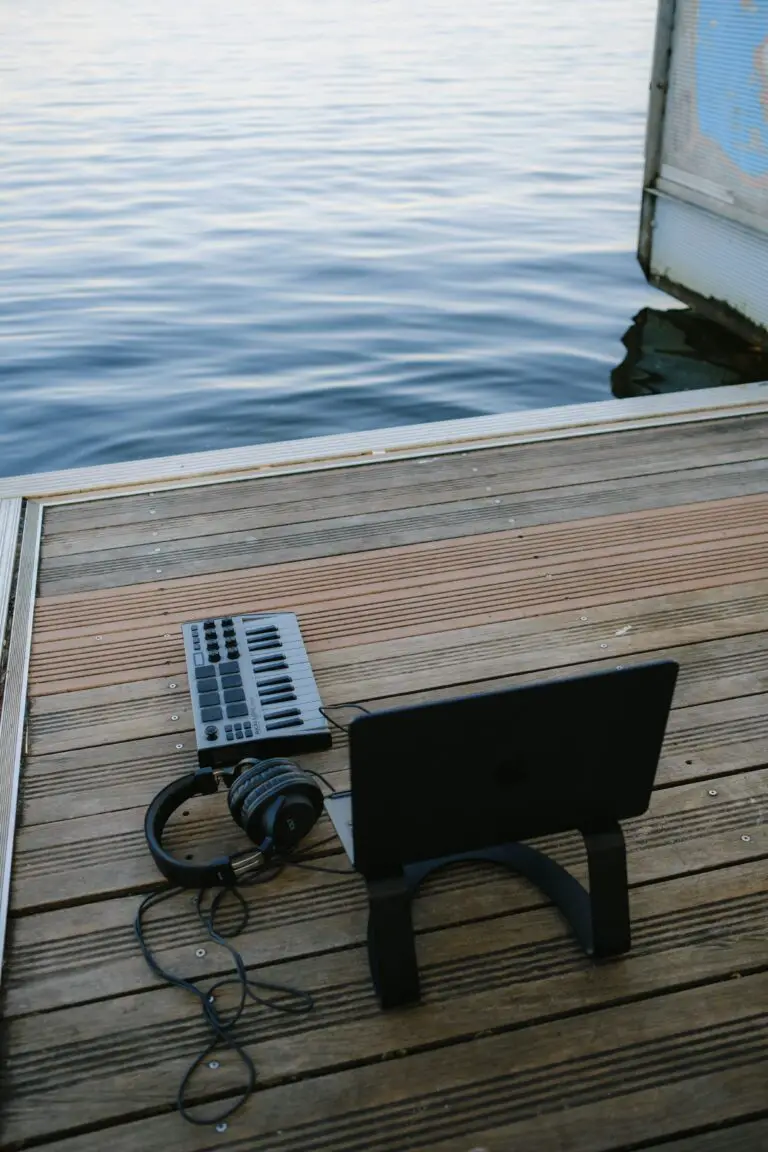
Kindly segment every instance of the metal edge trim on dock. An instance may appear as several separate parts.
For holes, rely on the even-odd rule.
[[[26,697],[43,509],[40,503],[28,503],[26,509],[10,637],[0,720],[0,975],[1,979],[10,892],[11,872],[22,757],[22,746],[26,714]]]
[[[140,492],[234,481],[261,474],[275,475],[364,464],[380,458],[409,458],[551,439],[556,439],[768,412],[768,382],[602,401],[518,412],[287,441],[0,479],[0,497],[21,496],[44,499],[48,503],[72,503]]]
[[[20,497],[8,500],[0,500],[0,651],[5,637],[8,611],[15,567],[15,562],[22,503]]]

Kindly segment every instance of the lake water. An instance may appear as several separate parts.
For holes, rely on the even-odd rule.
[[[656,0],[279,0],[58,0],[3,5],[0,24],[0,472],[7,474],[606,398],[632,317],[646,306],[666,308],[673,303],[648,287],[634,258]]]

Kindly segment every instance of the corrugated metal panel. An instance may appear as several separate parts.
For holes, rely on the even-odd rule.
[[[704,303],[712,313],[722,304],[721,320],[737,326],[740,316],[750,325],[768,326],[768,0],[660,0],[646,156],[646,179],[639,255],[649,280],[687,300]]]
[[[756,324],[768,329],[768,234],[757,233],[732,221],[668,197],[660,197],[656,207],[651,267],[654,276],[692,288],[703,297],[718,299]]]

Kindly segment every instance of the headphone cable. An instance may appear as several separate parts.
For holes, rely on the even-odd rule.
[[[216,892],[207,911],[202,907],[207,889],[200,889],[196,899],[196,911],[211,940],[229,953],[234,963],[236,975],[217,980],[205,992],[194,981],[172,974],[158,962],[147,942],[144,916],[150,909],[189,890],[178,887],[151,893],[142,900],[134,920],[134,930],[144,958],[151,970],[164,981],[195,996],[200,1003],[204,1020],[213,1033],[211,1040],[189,1065],[180,1083],[176,1100],[178,1111],[184,1119],[195,1125],[204,1126],[221,1124],[247,1101],[255,1089],[256,1071],[251,1057],[233,1033],[249,1000],[282,1013],[299,1014],[311,1011],[315,1004],[310,993],[290,986],[249,976],[242,955],[215,927],[215,918],[225,898],[232,893],[240,904],[241,918],[232,935],[237,935],[247,928],[249,917],[248,903],[237,888],[223,888]],[[239,1058],[246,1071],[246,1084],[237,1098],[222,1111],[212,1116],[201,1117],[190,1113],[186,1098],[189,1083],[196,1070],[220,1047],[226,1047]],[[233,1011],[226,1016],[216,1007],[216,994],[226,987],[239,987],[238,1001]],[[282,869],[278,869],[258,882],[270,880]],[[262,990],[278,994],[279,998],[261,994]]]
[[[241,918],[230,936],[237,936],[246,930],[249,920],[249,907],[241,891],[235,887],[225,887],[216,892],[207,911],[202,907],[207,889],[199,889],[196,899],[197,914],[211,941],[226,950],[233,960],[236,975],[218,980],[205,991],[192,980],[172,974],[157,961],[146,939],[145,916],[152,908],[190,890],[180,887],[151,892],[141,901],[134,920],[134,932],[147,965],[161,980],[196,997],[200,1004],[204,1020],[213,1034],[209,1043],[192,1061],[182,1077],[177,1094],[176,1105],[181,1116],[191,1124],[205,1126],[222,1124],[250,1098],[256,1087],[256,1070],[250,1055],[234,1036],[234,1031],[249,1000],[276,1011],[288,1014],[304,1014],[314,1009],[314,1001],[310,993],[290,986],[249,976],[242,955],[215,927],[215,919],[226,896],[233,894],[240,904]],[[238,1097],[221,1112],[213,1116],[200,1117],[190,1113],[186,1100],[186,1093],[191,1079],[198,1068],[222,1045],[238,1056],[246,1071],[246,1084]],[[250,877],[249,883],[264,883],[276,878],[286,865],[334,875],[354,875],[354,869],[334,869],[299,858],[285,856],[275,860],[267,872]],[[232,985],[239,988],[238,1002],[227,1018],[216,1008],[216,993]],[[324,775],[311,769],[303,768],[305,772],[317,778],[328,788],[331,795],[336,791]],[[346,733],[348,728],[338,723],[322,707],[318,710],[335,727]],[[333,707],[351,707],[367,713],[368,709],[358,703],[344,703]],[[315,849],[336,838],[335,833],[311,845]],[[260,990],[279,994],[283,999],[260,995]]]

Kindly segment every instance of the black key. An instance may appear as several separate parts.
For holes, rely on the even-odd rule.
[[[209,707],[201,710],[201,718],[203,722],[208,722],[222,719],[222,711],[220,707]]]
[[[228,689],[223,692],[223,696],[225,703],[236,703],[245,700],[245,694],[243,688],[231,688],[233,689]]]
[[[229,675],[235,673],[239,673],[240,670],[239,665],[236,661],[226,661],[221,664],[220,672],[222,676]]]
[[[199,704],[201,708],[219,705],[221,702],[218,691],[216,691],[201,693],[198,698]]]
[[[262,703],[265,707],[275,704],[296,700],[296,696],[294,692],[286,691],[285,692],[275,693],[268,696],[260,696]]]
[[[246,703],[236,703],[228,705],[226,710],[227,718],[231,719],[240,716],[244,716],[248,714],[248,709]]]
[[[297,708],[290,709],[284,709],[275,713],[271,713],[265,717],[268,722],[293,716],[299,716],[301,711]]]
[[[242,677],[237,673],[236,675],[222,675],[221,682],[223,688],[234,688],[242,686]]]
[[[256,685],[261,689],[266,689],[275,688],[278,686],[284,686],[288,685],[292,686],[292,682],[290,676],[276,676],[258,680]]]
[[[196,679],[206,679],[215,676],[215,669],[209,665],[196,667],[195,671]]]
[[[267,731],[270,731],[298,726],[302,726],[303,722],[301,719],[286,719],[288,720],[283,720],[273,723],[270,722],[266,724]]]
[[[255,672],[258,676],[265,672],[280,671],[287,669],[287,664],[283,655],[253,659],[251,662]]]
[[[280,648],[282,643],[277,639],[272,640],[254,641],[248,640],[248,647],[250,652],[264,651],[265,650]]]

